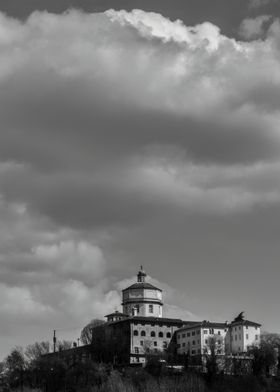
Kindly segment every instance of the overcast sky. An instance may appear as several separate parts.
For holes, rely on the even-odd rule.
[[[248,319],[262,323],[265,330],[280,332],[279,298],[280,246],[280,39],[279,0],[192,0],[188,1],[130,0],[88,0],[82,1],[0,0],[0,144],[0,332],[1,358],[14,346],[50,339],[54,328],[58,329],[58,338],[77,338],[82,327],[89,321],[121,308],[121,289],[132,282],[141,263],[165,295],[165,316],[196,320],[230,321],[240,312],[245,310]]]

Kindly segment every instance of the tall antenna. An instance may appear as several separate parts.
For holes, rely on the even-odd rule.
[[[53,352],[56,352],[56,330],[54,330],[53,333]]]

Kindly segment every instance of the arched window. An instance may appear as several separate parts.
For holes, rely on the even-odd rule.
[[[167,332],[166,336],[167,338],[171,338],[171,333],[169,332]]]
[[[138,331],[136,330],[134,330],[134,336],[138,336]]]
[[[144,336],[142,337],[146,336],[146,332],[145,331],[141,331],[141,336]]]
[[[151,337],[155,337],[155,332],[153,331],[151,331]]]
[[[158,336],[161,338],[163,338],[163,332],[159,332]]]

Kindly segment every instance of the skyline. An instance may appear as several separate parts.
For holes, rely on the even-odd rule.
[[[13,346],[51,338],[52,330],[86,325],[89,321],[121,308],[121,289],[134,280],[139,267],[143,265],[153,283],[165,291],[165,316],[195,320],[230,321],[243,310],[248,319],[261,323],[267,332],[280,332],[280,317],[277,312],[279,292],[280,170],[280,10],[277,1],[257,0],[230,2],[215,0],[210,8],[206,0],[179,2],[140,1],[116,1],[48,1],[47,9],[44,1],[26,1],[24,6],[17,0],[1,0],[0,5],[0,213],[0,339],[3,358]]]

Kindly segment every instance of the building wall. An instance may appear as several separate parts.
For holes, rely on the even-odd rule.
[[[140,362],[145,362],[147,354],[154,352],[162,352],[167,349],[173,336],[175,332],[179,327],[168,323],[154,322],[151,321],[147,322],[138,320],[131,322],[131,363]]]
[[[221,328],[205,326],[199,326],[192,328],[188,328],[182,329],[176,333],[176,337],[178,346],[178,354],[185,354],[189,353],[191,356],[206,353],[210,353],[210,345],[211,339],[215,338],[214,339],[216,343],[216,350],[217,354],[223,354],[225,351],[225,337],[227,333],[227,328],[221,327]]]
[[[162,317],[162,293],[160,290],[144,289],[128,289],[123,292],[123,312],[129,315],[133,315],[133,309],[136,308],[138,309],[137,315],[143,317]],[[152,312],[150,311],[152,306]]]
[[[232,354],[236,354],[244,352],[247,352],[249,347],[260,344],[260,327],[256,326],[244,325],[236,324],[231,326],[231,332],[228,338],[230,341],[230,347],[231,347],[230,351]]]

